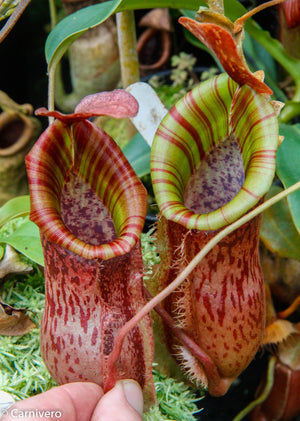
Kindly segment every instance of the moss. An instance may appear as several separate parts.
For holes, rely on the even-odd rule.
[[[16,337],[4,336],[0,336],[0,389],[12,394],[15,399],[21,399],[32,396],[47,390],[56,385],[47,370],[41,357],[39,345],[39,323],[42,315],[44,304],[44,280],[40,270],[36,266],[32,274],[15,276],[1,285],[1,297],[7,303],[15,307],[28,308],[28,314],[37,325],[31,332],[25,335]]]
[[[180,382],[161,374],[157,371],[153,370],[154,381],[157,395],[158,406],[151,408],[149,412],[143,416],[144,421],[168,420],[181,421],[191,421],[196,420],[194,416],[199,410],[196,403],[199,399],[193,391],[186,385],[182,382]]]

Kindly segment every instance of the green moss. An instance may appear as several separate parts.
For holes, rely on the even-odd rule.
[[[48,390],[56,384],[51,377],[44,364],[40,353],[39,342],[39,327],[44,305],[44,279],[39,269],[35,266],[34,270],[31,274],[15,276],[1,285],[1,297],[7,303],[15,307],[28,308],[28,314],[37,325],[31,332],[25,335],[16,337],[4,336],[0,336],[0,390],[10,393],[17,399],[23,399]]]
[[[161,374],[157,371],[153,369],[153,373],[158,402],[158,406],[151,408],[149,412],[143,416],[144,421],[168,420],[169,421],[194,421],[195,419],[194,415],[199,412],[200,412],[195,402],[202,398],[197,398],[196,394],[186,385],[182,382],[180,382]]]
[[[152,274],[152,270],[153,266],[159,263],[160,261],[159,255],[158,255],[155,243],[155,228],[153,228],[146,233],[142,233],[141,240],[144,268],[144,278],[145,280]]]

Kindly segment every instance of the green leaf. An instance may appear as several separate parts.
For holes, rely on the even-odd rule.
[[[280,124],[280,134],[284,136],[284,140],[278,150],[276,160],[276,171],[278,176],[281,180],[285,188],[289,187],[300,180],[300,168],[298,158],[300,155],[300,124],[290,125]],[[300,233],[300,192],[298,191],[288,196],[288,203],[290,207],[292,219],[298,232]]]
[[[111,0],[81,9],[74,13],[68,16],[58,23],[56,27],[52,30],[47,39],[45,48],[46,58],[49,68],[56,64],[60,59],[72,42],[89,29],[94,27],[105,21],[108,17],[117,12],[125,10],[148,9],[157,7],[174,8],[186,7],[188,9],[192,9],[197,10],[199,5],[199,0]]]
[[[73,41],[89,29],[98,25],[105,21],[108,17],[117,12],[127,10],[143,9],[159,7],[174,8],[179,9],[183,7],[188,10],[198,10],[199,6],[207,5],[201,0],[111,0],[106,2],[94,5],[81,9],[59,22],[49,35],[45,46],[46,58],[50,69],[54,68]],[[252,19],[248,19],[245,24],[245,30],[269,52],[283,67],[288,72],[292,75],[295,80],[299,79],[300,61],[288,55],[280,42],[270,36],[269,32],[262,30],[258,24]],[[224,0],[225,14],[233,21],[248,11],[244,7],[238,0]]]
[[[14,231],[11,235],[7,236],[0,237],[0,242],[6,243],[10,245],[18,251],[40,265],[44,266],[44,261],[41,242],[40,239],[40,235],[38,227],[31,221],[27,221]]]
[[[282,257],[300,260],[300,237],[292,221],[287,199],[284,199],[266,210],[263,215],[263,220],[260,235],[261,239],[268,249]],[[272,186],[266,198],[270,198],[284,190],[278,186]]]
[[[245,24],[245,29],[251,36],[255,40],[268,51],[268,52],[297,82],[299,80],[300,64],[299,60],[289,55],[281,43],[276,39],[272,38],[269,32],[264,30],[252,19],[248,19]],[[236,5],[237,1],[232,0],[232,4]]]
[[[141,135],[140,133],[137,133],[125,146],[122,150],[124,154],[128,160],[138,176],[141,177],[149,173],[150,173],[150,147]]]
[[[295,118],[299,117],[300,113],[300,102],[296,101],[284,101],[285,105],[281,112],[279,116],[279,121],[282,123],[288,123]]]
[[[0,227],[7,223],[9,221],[15,218],[25,216],[29,214],[30,212],[30,199],[29,195],[24,195],[26,196],[20,196],[12,199],[5,203],[0,209]]]
[[[274,59],[271,55],[259,42],[254,39],[245,31],[245,38],[243,42],[243,48],[247,63],[251,71],[254,72],[259,70],[263,70],[265,74],[265,78],[264,82],[272,89],[277,100],[286,101],[286,97],[282,90],[278,86],[277,67],[276,63]]]
[[[3,258],[4,254],[5,248],[0,245],[0,260]]]
[[[275,61],[271,55],[255,40],[247,33],[245,33],[245,39],[243,42],[243,48],[247,59],[247,63],[252,65],[255,71],[258,70],[262,70],[271,78],[277,83],[277,71]]]
[[[46,59],[50,68],[53,60],[58,61],[72,42],[90,28],[96,26],[106,20],[109,16],[115,12],[117,7],[123,0],[113,0],[107,2],[90,6],[79,10],[60,21],[50,33],[46,41],[45,49]]]

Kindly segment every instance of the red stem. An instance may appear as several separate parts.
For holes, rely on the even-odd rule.
[[[173,331],[181,342],[192,354],[195,357],[200,361],[203,366],[210,384],[210,390],[219,390],[220,386],[222,389],[223,380],[220,376],[214,362],[189,336],[184,330],[176,326],[173,319],[163,307],[158,303],[154,308],[164,321]],[[116,363],[120,355],[124,339],[128,332],[136,325],[137,321],[131,322],[136,318],[135,316],[125,324],[120,330],[116,338],[114,348],[108,358],[108,373],[110,373],[109,377],[105,383],[104,388],[105,393],[114,387],[117,378]],[[144,289],[145,295],[150,301],[154,298],[145,287]]]
[[[13,28],[16,23],[30,2],[30,0],[20,0],[20,1],[16,7],[12,14],[6,23],[3,27],[0,32],[0,44]]]
[[[204,372],[208,373],[208,381],[214,386],[210,386],[210,389],[219,385],[222,380],[218,372],[216,365],[210,356],[203,351],[184,330],[176,326],[173,319],[165,309],[159,304],[154,308],[159,315],[160,315],[163,320],[172,330],[181,342],[192,354],[195,357],[200,361],[204,368]],[[146,288],[144,288],[145,295],[150,301],[153,297]]]

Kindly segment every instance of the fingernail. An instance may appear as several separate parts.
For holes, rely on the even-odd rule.
[[[125,379],[127,380],[121,380],[116,382],[116,387],[122,388],[123,391],[128,402],[138,413],[142,415],[143,411],[143,394],[140,386],[136,381],[132,380],[129,380]]]

